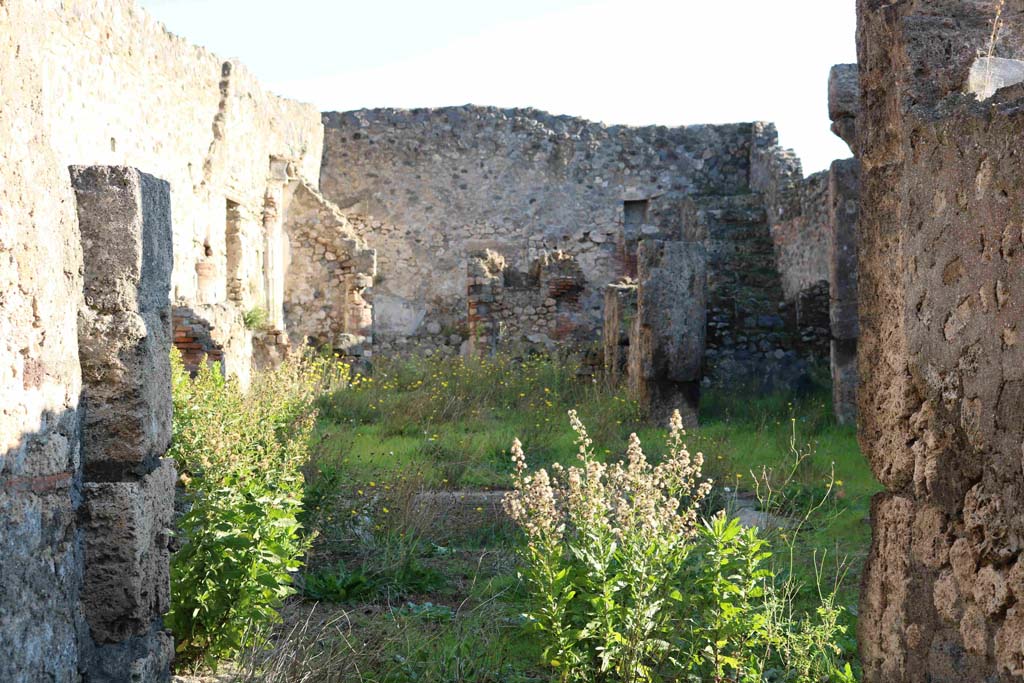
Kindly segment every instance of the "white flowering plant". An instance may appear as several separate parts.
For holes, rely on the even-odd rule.
[[[578,464],[529,471],[520,441],[512,443],[513,487],[504,500],[505,511],[522,532],[521,575],[528,593],[527,620],[541,636],[544,660],[562,683],[588,682],[633,683],[674,680],[725,683],[749,683],[766,680],[814,680],[853,683],[851,670],[838,670],[830,639],[842,632],[830,602],[819,620],[800,619],[785,611],[766,561],[771,557],[766,541],[722,513],[707,518],[701,515],[713,483],[703,477],[704,455],[687,450],[679,412],[672,414],[664,456],[656,466],[648,462],[636,434],[631,435],[623,461],[609,464],[596,458],[592,441],[575,411],[568,412],[576,438]],[[794,661],[792,642],[818,642],[818,661]]]
[[[700,505],[711,489],[711,482],[702,478],[703,455],[691,455],[683,442],[684,433],[678,412],[672,416],[666,455],[658,466],[649,463],[635,434],[631,435],[624,462],[607,464],[596,459],[591,438],[574,410],[569,413],[578,448],[578,465],[529,472],[520,441],[513,443],[513,489],[505,498],[505,510],[524,533],[522,574],[533,600],[528,617],[544,637],[546,662],[560,673],[562,681],[588,680],[651,681],[676,650],[671,641],[679,613],[669,605],[685,600],[678,583],[697,534]]]

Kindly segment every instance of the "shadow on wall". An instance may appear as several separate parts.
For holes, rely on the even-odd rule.
[[[23,433],[18,444],[0,455],[0,577],[0,612],[3,616],[5,634],[18,634],[18,638],[0,638],[0,681],[19,681],[29,672],[49,680],[73,680],[78,673],[79,639],[85,627],[79,600],[82,571],[81,553],[76,532],[76,519],[81,493],[79,427],[78,408],[60,412],[46,411],[40,417],[38,431]]]

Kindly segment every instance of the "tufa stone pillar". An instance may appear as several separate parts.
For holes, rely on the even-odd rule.
[[[84,300],[78,319],[79,352],[83,378],[82,409],[83,506],[79,513],[85,568],[80,601],[89,632],[81,650],[86,681],[168,680],[173,649],[170,635],[162,629],[161,616],[169,608],[169,543],[176,475],[172,462],[162,458],[170,444],[172,407],[170,383],[171,308],[169,300],[172,254],[169,184],[128,167],[71,167],[71,180],[75,191],[84,258]]]
[[[858,4],[858,48],[863,109],[857,125],[857,148],[862,167],[858,247],[859,363],[861,370],[858,422],[862,450],[885,490],[872,505],[873,540],[864,572],[858,630],[865,683],[1000,683],[1024,680],[1024,277],[1024,173],[1020,161],[1024,124],[1024,86],[1005,88],[984,102],[965,92],[976,57],[991,50],[994,57],[1012,57],[1024,36],[1024,2],[1007,2],[993,42],[994,3],[935,0],[884,2],[861,0]]]
[[[685,426],[697,426],[700,389],[706,334],[707,278],[707,258],[704,245],[694,242],[642,240],[637,251],[638,276],[637,308],[631,331],[628,358],[628,373],[631,393],[651,415],[653,420],[663,424],[674,409],[680,409]]]
[[[848,144],[851,150],[856,154],[855,144],[856,140],[856,121],[860,108],[859,70],[857,64],[843,64],[833,66],[830,72],[828,87],[828,100],[829,114],[832,124],[831,130]]]
[[[828,217],[831,240],[829,259],[831,348],[830,353],[834,414],[839,424],[852,424],[856,419],[856,399],[858,382],[857,352],[858,322],[857,284],[857,222],[859,213],[860,165],[856,159],[834,161],[829,172]],[[856,123],[860,110],[860,83],[859,70],[857,64],[844,64],[831,67],[828,90],[829,115],[833,122],[832,131],[846,142],[856,155]]]
[[[618,385],[625,374],[628,355],[630,330],[636,314],[638,292],[636,282],[626,281],[610,284],[605,288],[602,343],[603,367],[606,379],[612,385]]]
[[[833,161],[829,176],[829,228],[831,232],[829,263],[831,349],[831,371],[833,387],[833,405],[835,417],[840,424],[853,424],[856,419],[856,396],[858,381],[857,354],[857,338],[859,333],[857,291],[857,223],[859,212],[859,162],[855,159]]]

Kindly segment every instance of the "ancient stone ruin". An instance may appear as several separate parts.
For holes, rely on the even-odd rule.
[[[1024,347],[1019,340],[1024,318],[1024,220],[1020,157],[1024,118],[1024,87],[1012,84],[981,100],[971,90],[971,72],[979,55],[990,49],[999,58],[1018,56],[1024,27],[1024,3],[1006,2],[1002,29],[994,33],[992,4],[943,0],[890,3],[860,2],[858,42],[862,109],[857,121],[856,145],[862,168],[859,231],[859,361],[861,374],[859,432],[862,449],[886,491],[873,505],[874,537],[863,586],[859,634],[866,681],[1009,681],[1024,678],[1024,569],[1022,560],[1024,461]]]
[[[177,347],[188,369],[210,362],[245,385],[253,369],[273,366],[293,349],[312,344],[366,364],[378,353],[575,353],[604,360],[606,381],[626,383],[657,420],[678,406],[695,425],[702,385],[793,387],[846,340],[829,321],[833,216],[847,205],[823,174],[804,180],[798,159],[778,146],[774,126],[758,123],[673,128],[610,126],[533,110],[466,106],[432,110],[327,113],[271,95],[243,68],[169,34],[128,0],[48,2],[8,0],[0,4],[0,89],[5,94],[0,120],[0,391],[0,680],[26,680],[26,671],[50,680],[158,680],[166,676],[174,649],[160,621],[168,605],[168,554],[175,473],[163,456],[170,440],[169,348]]]
[[[610,126],[534,110],[478,107],[326,113],[267,93],[247,70],[169,34],[128,0],[0,0],[0,150],[0,653],[0,681],[166,680],[174,646],[160,619],[167,610],[175,469],[163,456],[171,439],[169,349],[177,347],[189,369],[211,362],[239,381],[308,344],[368,365],[376,354],[526,354],[542,351],[600,355],[603,381],[625,385],[658,421],[676,407],[697,425],[701,388],[800,390],[818,366],[830,366],[837,420],[857,424],[862,448],[885,491],[873,503],[874,538],[863,584],[859,637],[866,681],[1008,681],[1024,679],[1024,511],[1020,510],[1024,453],[1024,201],[1021,193],[1024,3],[1007,0],[1000,29],[993,32],[991,3],[954,0],[859,1],[858,65],[839,65],[828,78],[828,109],[835,131],[855,155],[809,177],[769,123],[667,127]]]

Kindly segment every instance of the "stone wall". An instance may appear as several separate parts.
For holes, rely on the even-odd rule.
[[[78,360],[77,313],[82,300],[82,255],[73,193],[67,168],[52,149],[50,128],[36,125],[45,72],[38,54],[34,57],[22,31],[44,33],[28,3],[5,2],[0,7],[0,82],[4,103],[0,110],[0,144],[5,160],[0,166],[0,397],[0,589],[0,679],[19,683],[35,678],[69,682],[77,675],[79,656],[81,552],[75,522],[81,487],[79,475],[81,459],[78,403],[81,390],[81,370]],[[20,48],[27,56],[15,60]]]
[[[923,0],[882,3],[860,0],[858,35],[862,112],[857,122],[857,149],[862,166],[859,256],[860,356],[859,434],[863,451],[886,490],[872,504],[873,540],[862,588],[859,633],[866,682],[921,681],[1018,681],[1024,678],[1024,525],[1022,457],[1024,453],[1024,300],[1024,197],[1019,145],[1024,129],[1024,86],[1011,86],[984,103],[965,93],[973,60],[989,49],[994,10],[991,4],[945,0]],[[1024,36],[1024,3],[1011,0],[1003,12],[1004,26],[995,45],[996,57],[1015,57]]]
[[[468,255],[487,249],[501,254],[509,272],[529,273],[538,259],[559,251],[579,264],[582,281],[570,335],[565,317],[556,325],[567,339],[598,340],[606,285],[636,273],[637,243],[642,239],[680,239],[693,214],[709,225],[709,377],[725,383],[763,375],[766,365],[778,370],[768,374],[784,382],[829,357],[827,183],[823,175],[804,182],[800,164],[791,151],[779,149],[775,127],[764,123],[679,128],[611,126],[530,110],[504,110],[469,106],[434,110],[376,110],[327,114],[321,184],[325,196],[347,210],[375,217],[364,238],[379,253],[380,277],[374,291],[376,343],[383,351],[419,348],[455,353],[467,334],[465,271]],[[549,343],[545,310],[526,292],[520,305],[505,307],[502,322],[506,341]]]
[[[572,256],[560,251],[542,254],[525,273],[511,268],[501,254],[492,250],[484,250],[469,255],[467,263],[467,349],[472,356],[503,351],[516,353],[543,348],[553,352],[560,346],[581,350],[590,340],[590,330],[583,316],[580,298],[586,283],[578,263]],[[449,343],[453,345],[461,339],[461,335],[454,333]]]
[[[352,358],[370,357],[372,344],[372,308],[366,298],[376,272],[376,253],[365,245],[352,222],[305,180],[293,180],[286,192],[286,216],[284,228],[288,244],[284,307],[285,322],[292,344],[301,344],[305,338],[315,347],[327,346],[344,356]]]
[[[171,298],[180,306],[229,304],[237,315],[256,307],[269,309],[273,321],[280,319],[280,297],[270,296],[284,275],[268,263],[281,249],[273,243],[273,226],[264,226],[268,205],[281,181],[274,177],[274,164],[286,159],[300,176],[317,181],[322,153],[322,125],[316,109],[268,94],[242,65],[224,60],[169,33],[128,0],[73,0],[69,2],[13,0],[4,4],[0,20],[14,28],[8,67],[13,79],[34,72],[38,80],[18,109],[31,115],[21,123],[30,127],[38,145],[49,146],[59,169],[74,164],[127,164],[147,171],[170,182],[176,248]],[[223,346],[243,326],[214,325],[214,334]],[[246,375],[250,357],[225,358],[230,371]]]
[[[798,186],[799,213],[792,217],[772,222],[771,229],[777,266],[781,276],[783,295],[787,301],[797,300],[802,292],[829,281],[828,256],[831,246],[831,236],[829,230],[829,171],[823,171],[802,179]]]
[[[315,109],[268,95],[244,68],[193,46],[167,32],[127,0],[5,0],[0,3],[0,150],[0,351],[0,645],[0,679],[5,681],[54,680],[156,680],[165,672],[168,655],[156,616],[166,608],[166,510],[162,504],[174,473],[158,463],[161,439],[155,439],[142,456],[143,432],[165,429],[170,403],[146,411],[148,422],[126,420],[127,412],[141,410],[165,387],[163,373],[140,372],[141,354],[166,364],[172,324],[170,307],[155,315],[151,299],[134,304],[89,290],[98,277],[122,277],[115,293],[127,297],[150,276],[109,260],[130,244],[104,242],[111,253],[105,255],[80,221],[68,166],[105,164],[139,168],[169,182],[167,245],[144,244],[144,262],[173,243],[164,255],[163,295],[205,319],[204,306],[221,311],[229,320],[208,320],[232,372],[244,373],[249,365],[241,311],[266,299],[273,319],[284,277],[274,236],[274,199],[284,188],[275,167],[290,163],[299,176],[317,180],[321,156],[322,125]],[[135,395],[103,393],[128,389],[135,381]],[[104,429],[115,443],[100,444]],[[149,180],[130,182],[150,189]]]
[[[679,200],[690,194],[732,194],[746,192],[751,124],[680,128],[611,126],[526,109],[508,110],[470,106],[430,110],[376,110],[324,115],[326,130],[321,186],[326,198],[346,209],[374,216],[380,224],[362,236],[379,254],[380,280],[374,291],[376,342],[384,348],[400,348],[429,338],[429,346],[451,345],[452,331],[465,330],[466,303],[465,273],[468,254],[487,248],[502,254],[511,270],[527,273],[543,255],[559,251],[575,258],[586,281],[579,303],[585,326],[595,340],[600,328],[604,286],[635,268],[635,245],[638,238],[679,234]]]

